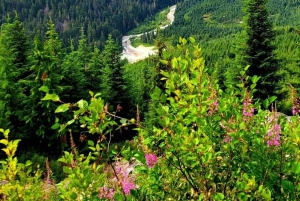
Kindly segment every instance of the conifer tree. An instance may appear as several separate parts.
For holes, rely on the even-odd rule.
[[[93,51],[91,54],[91,58],[88,65],[89,67],[89,76],[88,85],[88,89],[96,93],[100,92],[101,74],[101,69],[103,66],[101,59],[100,52],[100,51],[95,43],[94,46]]]
[[[125,103],[126,97],[126,86],[125,81],[123,77],[123,70],[122,68],[123,64],[121,60],[121,53],[120,49],[117,44],[113,39],[110,34],[106,43],[104,49],[101,54],[101,58],[103,66],[101,74],[101,82],[100,86],[103,99],[109,103],[114,109],[119,103],[122,107]]]
[[[55,122],[55,117],[54,112],[57,106],[52,100],[45,101],[41,100],[45,95],[45,91],[50,93],[60,95],[64,88],[61,86],[62,74],[61,64],[63,56],[61,41],[59,39],[54,25],[51,20],[48,25],[48,29],[46,33],[44,42],[41,44],[37,36],[35,39],[34,44],[33,54],[31,58],[31,75],[26,78],[24,82],[30,89],[30,93],[23,103],[25,104],[23,116],[27,124],[22,130],[28,135],[28,143],[35,146],[37,144],[41,146],[36,148],[36,149],[40,148],[40,151],[54,145],[55,149],[50,150],[54,152],[59,150],[59,137],[56,133],[56,131],[51,129],[51,127]],[[50,89],[48,91],[44,88]]]
[[[257,84],[257,91],[254,95],[256,98],[265,99],[269,96],[274,95],[277,89],[277,85],[280,79],[278,72],[279,68],[279,63],[274,52],[275,48],[273,44],[275,34],[273,30],[272,23],[270,22],[268,12],[266,6],[267,0],[247,0],[245,3],[245,12],[246,14],[244,19],[246,36],[246,46],[244,50],[244,53],[242,62],[243,66],[251,65],[247,72],[248,75],[251,76],[257,75],[261,77]]]
[[[17,14],[16,13],[12,23],[9,18],[7,22],[1,26],[0,39],[0,104],[0,123],[2,127],[11,129],[13,138],[22,138],[22,131],[19,129],[23,123],[19,112],[23,109],[21,102],[24,97],[24,93],[25,89],[21,83],[20,80],[27,76],[29,72],[28,59],[29,45],[28,40],[26,36],[25,30],[21,22],[20,22]]]
[[[90,80],[90,75],[89,68],[88,64],[91,56],[91,51],[87,44],[86,37],[84,33],[83,26],[81,29],[81,34],[78,43],[79,43],[77,51],[75,50],[73,45],[73,41],[71,41],[71,51],[65,58],[63,64],[63,71],[64,77],[63,82],[66,87],[64,92],[63,97],[66,102],[76,102],[82,99],[86,99],[88,96],[88,87]]]

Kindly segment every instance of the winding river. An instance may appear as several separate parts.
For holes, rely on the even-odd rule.
[[[138,62],[136,61],[142,60],[156,53],[156,51],[154,48],[154,46],[150,47],[145,47],[142,45],[141,45],[137,47],[133,47],[130,40],[131,38],[140,37],[143,33],[140,34],[124,36],[122,39],[122,48],[123,46],[122,58],[126,59],[131,63]],[[169,26],[173,23],[175,18],[174,16],[176,8],[176,5],[170,7],[170,11],[167,15],[167,18],[170,22],[170,24],[163,26],[160,27],[160,29],[164,29]],[[154,31],[154,34],[156,34],[156,29],[154,30],[148,32],[150,32]]]

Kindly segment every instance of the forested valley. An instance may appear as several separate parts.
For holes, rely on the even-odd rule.
[[[13,16],[15,12],[17,13],[24,26],[27,30],[27,34],[32,38],[37,34],[42,37],[43,37],[47,29],[47,24],[51,18],[58,32],[65,48],[70,44],[70,39],[74,39],[76,43],[74,44],[77,48],[77,42],[79,38],[81,26],[83,27],[89,44],[97,44],[98,48],[103,48],[106,40],[110,34],[120,43],[122,35],[123,35],[140,24],[144,20],[151,17],[160,10],[168,6],[176,4],[178,0],[167,0],[163,1],[153,0],[140,0],[136,1],[128,0],[122,1],[112,0],[95,0],[91,1],[77,0],[66,0],[62,1],[58,0],[28,0],[24,1],[16,0],[4,0],[0,2],[0,24],[5,23],[7,20],[8,15]]]
[[[300,78],[299,56],[300,52],[300,0],[281,1],[269,0],[200,0],[129,0],[119,1],[111,0],[75,1],[65,0],[2,0],[0,4],[0,146],[0,200],[175,200],[300,200],[300,194]],[[146,26],[156,15],[177,4],[174,23],[162,30],[158,29],[156,34],[143,34],[137,43],[153,45],[157,53],[141,61],[132,63],[122,58],[122,37],[138,30],[150,30]],[[136,29],[141,23],[143,28]]]

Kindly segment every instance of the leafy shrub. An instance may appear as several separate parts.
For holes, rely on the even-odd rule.
[[[298,200],[300,195],[300,173],[299,152],[300,138],[299,134],[300,124],[299,115],[288,118],[274,111],[270,112],[263,109],[258,102],[253,103],[252,94],[260,77],[245,77],[245,70],[240,72],[241,83],[236,86],[227,86],[227,90],[223,91],[219,88],[216,80],[212,80],[204,66],[204,61],[200,56],[200,48],[194,44],[194,39],[190,38],[189,42],[194,45],[194,51],[190,52],[185,49],[187,39],[180,39],[180,43],[177,47],[182,51],[182,55],[172,59],[171,64],[172,69],[168,72],[161,72],[166,82],[166,91],[156,88],[151,98],[159,103],[156,108],[157,117],[159,125],[150,130],[141,129],[140,140],[147,146],[142,149],[152,153],[156,153],[160,155],[157,168],[145,171],[144,169],[139,171],[140,192],[144,196],[144,200],[268,200]],[[263,106],[267,109],[276,97],[272,97],[264,101]],[[244,83],[247,79],[253,82],[250,88],[246,88]],[[165,54],[166,61],[170,55]]]
[[[75,104],[64,103],[56,109],[55,113],[66,112],[72,107],[75,118],[65,123],[56,122],[54,127],[59,128],[62,132],[71,124],[79,124],[81,128],[86,128],[86,133],[98,135],[99,139],[97,143],[91,141],[87,142],[91,151],[87,156],[78,154],[70,131],[72,152],[64,152],[63,157],[58,160],[63,166],[63,170],[66,176],[59,184],[52,186],[50,192],[45,191],[44,183],[51,183],[50,168],[46,167],[47,173],[47,181],[41,180],[41,173],[37,171],[32,178],[30,169],[31,161],[25,164],[18,164],[14,155],[19,141],[8,141],[8,131],[3,131],[5,138],[0,142],[6,146],[4,150],[8,157],[6,161],[1,161],[0,180],[6,179],[7,183],[1,186],[0,193],[6,196],[6,200],[49,200],[53,199],[74,200],[299,200],[300,194],[300,124],[298,99],[294,98],[293,116],[287,117],[278,113],[274,110],[270,112],[262,108],[269,108],[276,98],[272,96],[261,104],[252,100],[252,94],[260,77],[244,77],[247,68],[240,72],[241,83],[236,86],[230,86],[224,91],[219,88],[216,80],[212,80],[204,66],[204,62],[200,56],[200,48],[195,43],[194,39],[190,37],[189,42],[194,45],[194,51],[188,51],[185,47],[187,40],[182,38],[177,48],[182,52],[181,56],[172,58],[170,71],[161,73],[166,81],[165,92],[157,87],[151,97],[157,104],[155,111],[157,115],[157,125],[150,129],[144,128],[137,113],[137,119],[127,120],[110,113],[107,106],[98,94],[91,93],[92,97],[90,102],[81,100]],[[117,126],[114,118],[121,118],[119,127],[135,124],[139,131],[139,136],[132,142],[123,144],[121,150],[110,143],[111,131]],[[43,100],[60,99],[54,94],[47,94]],[[245,80],[251,80],[252,84],[249,89],[244,86]],[[164,58],[169,59],[172,55],[164,53]]]

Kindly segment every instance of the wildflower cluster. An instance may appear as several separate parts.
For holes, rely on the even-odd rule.
[[[297,93],[295,89],[292,85],[290,85],[292,92],[291,91],[291,96],[293,104],[292,109],[292,115],[295,116],[298,114],[300,114],[300,102],[297,97]]]
[[[111,199],[109,200],[113,199],[115,193],[114,189],[110,188],[109,190],[105,185],[103,188],[102,186],[99,190],[100,192],[98,196],[100,199]]]
[[[156,155],[152,154],[146,154],[145,156],[148,168],[151,168],[155,166],[158,160]]]
[[[215,100],[209,107],[208,115],[210,116],[211,115],[217,112],[218,110],[218,100]]]
[[[245,99],[244,97],[243,108],[243,120],[245,121],[249,121],[254,114],[254,110],[253,106],[251,102],[250,94],[248,93],[247,92]]]
[[[134,183],[134,178],[130,178],[129,175],[129,173],[127,172],[123,172],[123,175],[121,183],[122,184],[122,188],[125,194],[128,195],[129,195],[131,190],[135,189],[136,187]]]
[[[267,143],[268,147],[273,146],[279,146],[280,144],[279,139],[280,141],[280,138],[281,128],[279,124],[275,123],[270,129],[268,132]]]

